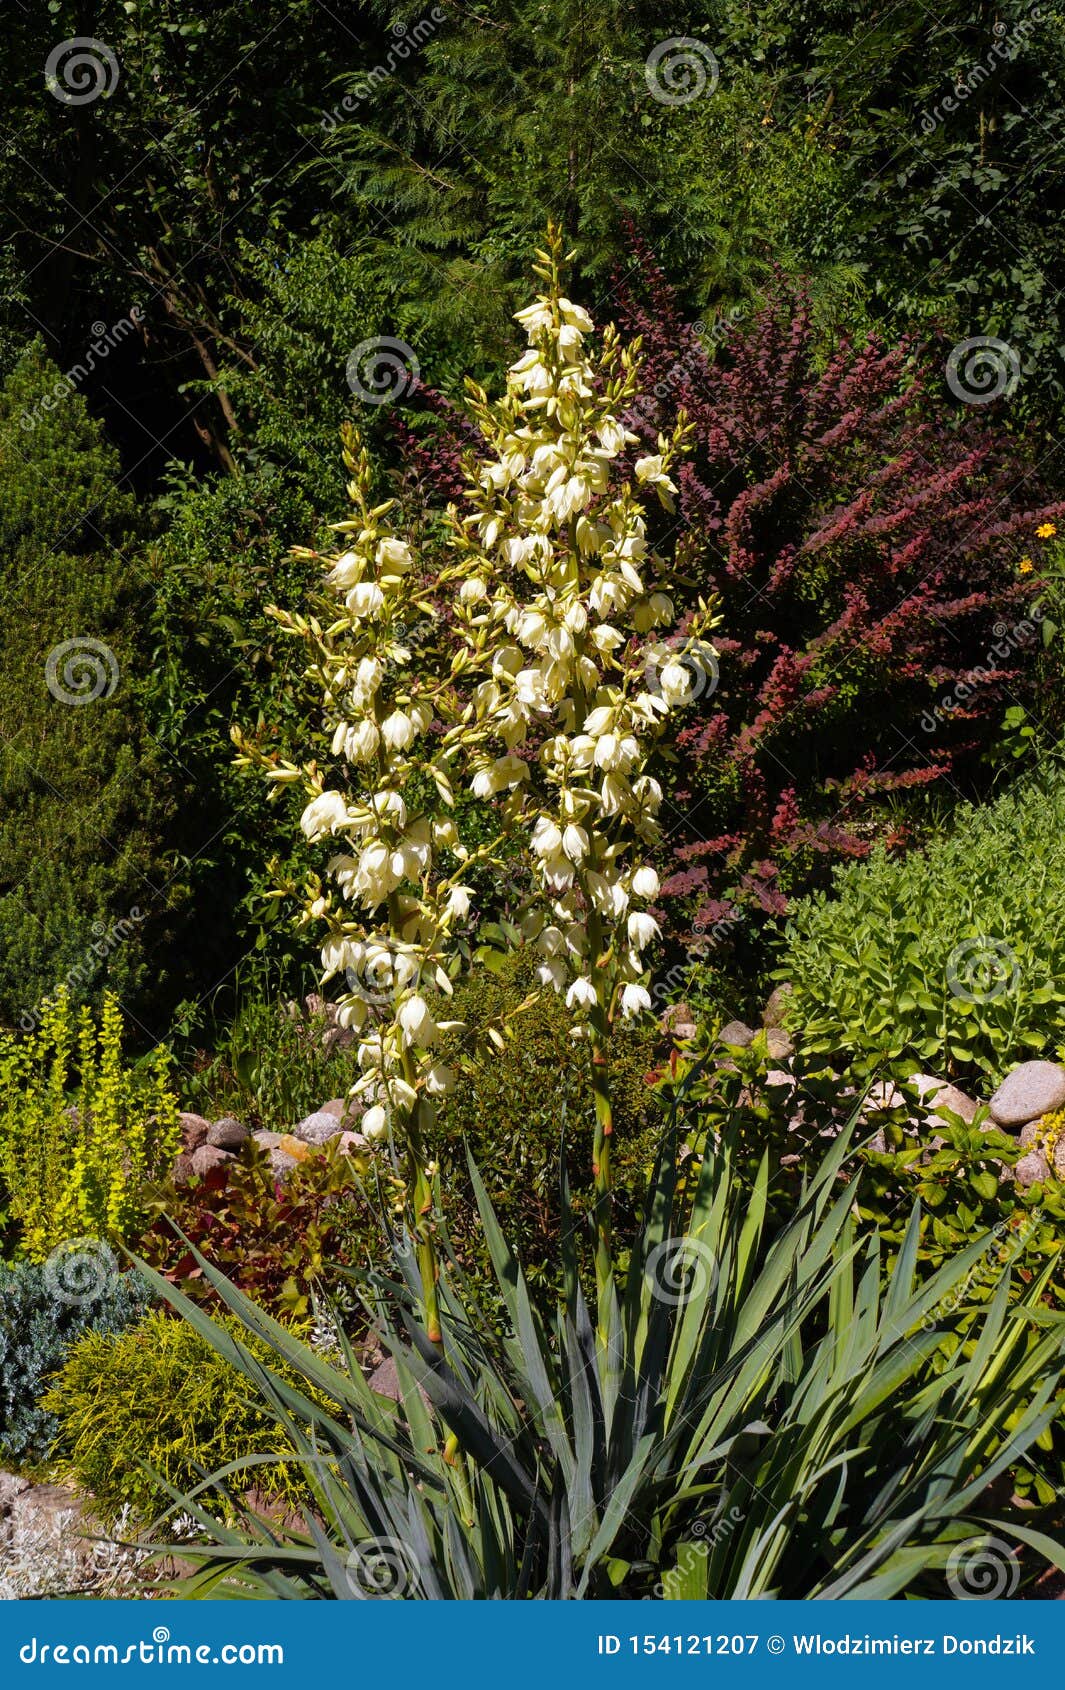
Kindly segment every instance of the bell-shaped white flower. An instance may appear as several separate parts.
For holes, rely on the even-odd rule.
[[[326,791],[311,801],[302,813],[300,826],[307,838],[313,842],[327,834],[334,833],[348,821],[348,806],[341,794],[335,791]]]
[[[644,986],[637,983],[628,983],[622,988],[620,1000],[621,1013],[624,1019],[630,1019],[652,1009],[652,1001],[649,993]]]
[[[636,869],[632,876],[631,885],[632,891],[636,896],[649,901],[654,899],[658,896],[660,888],[659,876],[652,867],[644,865]]]
[[[595,986],[589,977],[580,977],[571,984],[566,994],[566,1007],[584,1009],[596,1007],[598,998]]]

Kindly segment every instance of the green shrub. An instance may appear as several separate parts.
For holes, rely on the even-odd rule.
[[[0,1266],[0,1460],[25,1464],[44,1460],[59,1430],[55,1415],[41,1405],[50,1378],[62,1365],[72,1345],[88,1331],[104,1334],[118,1333],[143,1316],[150,1297],[136,1276],[107,1271],[111,1264],[101,1252],[96,1261],[85,1264],[91,1274],[97,1270],[94,1284],[83,1284],[81,1296],[66,1295],[56,1273],[28,1262]]]
[[[27,349],[0,390],[0,1021],[33,1020],[39,1002],[65,980],[73,1000],[96,1002],[108,986],[141,1016],[158,1004],[166,969],[159,952],[182,896],[161,844],[172,813],[172,793],[161,755],[144,730],[139,692],[145,665],[142,588],[134,560],[144,529],[134,500],[120,488],[121,464],[78,393],[53,396],[60,374],[36,343]]]
[[[236,1495],[252,1489],[265,1496],[295,1495],[284,1459],[291,1459],[273,1420],[244,1376],[187,1323],[155,1309],[136,1325],[117,1333],[89,1331],[70,1351],[42,1405],[58,1421],[57,1455],[62,1473],[91,1494],[102,1517],[112,1521],[128,1505],[137,1518],[151,1519],[166,1509],[171,1500],[160,1478],[180,1489],[194,1489],[202,1478],[237,1460],[247,1463],[228,1480]],[[260,1360],[268,1352],[230,1317],[222,1323]],[[228,1508],[221,1485],[210,1493],[214,1507]],[[279,1461],[255,1459],[281,1452]]]
[[[180,1146],[177,1102],[169,1088],[167,1054],[161,1047],[139,1068],[129,1068],[122,1059],[122,1015],[115,998],[105,995],[98,1028],[86,1005],[73,1017],[65,988],[41,1005],[39,1027],[27,1037],[0,1032],[0,1185],[23,1252],[41,1261],[62,1241],[87,1235],[99,1240],[136,1239],[145,1217],[142,1189],[146,1181],[160,1176],[171,1164]]]
[[[788,1018],[809,1053],[825,1055],[862,1077],[885,1065],[927,1068],[945,1077],[981,1074],[996,1078],[1012,1064],[1051,1051],[1065,1035],[1065,778],[1057,771],[981,810],[963,810],[949,836],[902,860],[877,850],[866,864],[848,866],[837,872],[832,896],[817,895],[797,905],[787,927],[777,977],[793,984]]]

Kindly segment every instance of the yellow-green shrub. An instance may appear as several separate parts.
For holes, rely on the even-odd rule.
[[[168,1056],[160,1049],[142,1067],[126,1067],[122,1054],[122,1018],[118,1003],[110,994],[104,999],[98,1026],[85,1006],[74,1015],[65,988],[41,1006],[39,1024],[28,1036],[0,1033],[0,1181],[6,1189],[7,1210],[19,1228],[21,1248],[33,1259],[42,1260],[61,1241],[83,1234],[113,1240],[135,1237],[143,1222],[140,1189],[167,1169],[179,1149],[178,1104],[168,1085]]]
[[[156,1474],[181,1490],[192,1491],[203,1478],[233,1461],[286,1451],[275,1420],[243,1376],[183,1319],[159,1309],[121,1333],[89,1332],[73,1346],[41,1405],[59,1421],[56,1449],[60,1475],[91,1494],[102,1519],[115,1519],[127,1505],[141,1521],[155,1518],[168,1508],[172,1499]],[[236,1496],[253,1489],[264,1495],[294,1498],[301,1490],[299,1471],[269,1461],[233,1474],[226,1482]],[[302,1382],[230,1315],[221,1321],[253,1355],[291,1383]],[[206,1498],[206,1506],[226,1506],[219,1493]]]

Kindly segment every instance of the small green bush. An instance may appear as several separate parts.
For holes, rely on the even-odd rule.
[[[0,1264],[0,1460],[22,1464],[41,1462],[46,1457],[59,1429],[55,1415],[41,1405],[50,1378],[62,1365],[71,1347],[90,1330],[101,1336],[120,1332],[144,1315],[150,1296],[134,1275],[105,1274],[98,1286],[82,1286],[95,1294],[74,1298],[64,1293],[56,1275],[38,1264],[22,1262],[12,1265]],[[101,1254],[91,1266],[106,1269],[106,1259]]]
[[[58,1421],[57,1455],[64,1475],[92,1495],[101,1517],[113,1521],[127,1504],[139,1519],[155,1518],[172,1501],[159,1477],[186,1491],[230,1462],[285,1451],[273,1417],[238,1372],[184,1320],[157,1309],[134,1326],[118,1334],[91,1330],[73,1347],[42,1404]],[[227,1480],[236,1496],[248,1491],[283,1498],[292,1491],[289,1470],[280,1463],[248,1464]],[[231,1318],[223,1321],[258,1360],[266,1360],[270,1352]],[[227,1506],[219,1489],[212,1493],[212,1506]],[[276,1364],[272,1369],[288,1379],[296,1376]]]
[[[180,1146],[177,1101],[169,1087],[169,1060],[162,1046],[138,1068],[125,1063],[122,1051],[123,1015],[115,998],[106,993],[98,1023],[84,1004],[74,1016],[65,987],[40,1006],[37,1029],[26,1038],[0,1031],[0,1192],[17,1227],[19,1248],[33,1259],[44,1260],[56,1246],[71,1238],[121,1241],[137,1237],[146,1217],[142,1187],[168,1170]]]
[[[981,809],[963,809],[951,834],[907,859],[893,859],[878,849],[867,862],[837,871],[833,896],[817,895],[798,904],[787,926],[777,977],[792,982],[789,1019],[808,1053],[842,1061],[861,1077],[885,1065],[918,1065],[948,1077],[981,1074],[995,1078],[1019,1061],[1051,1051],[1065,1035],[1065,778],[1056,772]]]

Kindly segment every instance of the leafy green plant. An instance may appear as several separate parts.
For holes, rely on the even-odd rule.
[[[253,1489],[263,1496],[295,1499],[291,1459],[273,1419],[254,1392],[249,1393],[246,1376],[191,1327],[164,1310],[153,1309],[137,1324],[117,1333],[90,1329],[72,1348],[41,1404],[59,1425],[55,1454],[57,1471],[91,1494],[101,1517],[113,1521],[127,1506],[135,1516],[147,1521],[169,1504],[171,1486],[194,1487],[206,1474],[234,1465],[212,1494],[224,1513],[232,1505],[225,1495],[228,1480],[236,1490]],[[249,1368],[265,1354],[264,1346],[229,1316],[221,1323]],[[282,1363],[280,1376],[296,1378]]]
[[[231,1311],[303,1382],[302,1388],[245,1361],[303,1469],[305,1531],[281,1528],[248,1510],[228,1529],[188,1496],[182,1498],[212,1542],[191,1552],[203,1564],[181,1593],[292,1598],[387,1594],[427,1597],[640,1597],[678,1569],[687,1544],[705,1534],[711,1547],[702,1594],[717,1597],[883,1597],[933,1588],[959,1542],[997,1530],[1065,1565],[1065,1551],[1031,1524],[990,1514],[994,1482],[1051,1423],[1064,1360],[1056,1325],[1027,1347],[1025,1326],[1039,1317],[1039,1282],[1009,1311],[1008,1272],[980,1316],[976,1349],[933,1366],[953,1328],[950,1298],[986,1245],[978,1238],[918,1287],[914,1275],[920,1215],[916,1210],[886,1288],[880,1241],[856,1236],[852,1184],[839,1188],[850,1136],[844,1131],[809,1179],[791,1216],[777,1232],[766,1225],[767,1159],[752,1193],[738,1177],[729,1133],[704,1158],[689,1198],[680,1197],[674,1135],[658,1166],[653,1199],[618,1288],[611,1277],[598,1315],[604,1346],[576,1281],[573,1232],[564,1237],[570,1292],[554,1319],[540,1316],[473,1167],[470,1171],[511,1331],[499,1341],[480,1315],[477,1288],[450,1260],[440,1276],[443,1354],[420,1320],[420,1284],[406,1236],[398,1241],[394,1269],[373,1280],[402,1392],[398,1404],[377,1398],[346,1351],[346,1370],[330,1366],[203,1264]],[[242,1366],[232,1334],[160,1282],[159,1288],[221,1355]],[[332,1406],[313,1407],[312,1390]]]
[[[51,1376],[60,1368],[72,1345],[87,1331],[110,1335],[122,1330],[143,1316],[149,1299],[144,1287],[134,1274],[109,1275],[91,1296],[73,1300],[46,1269],[35,1263],[21,1262],[11,1265],[0,1264],[0,1459],[21,1464],[44,1461],[55,1439],[59,1422],[41,1403]]]
[[[142,1066],[130,1067],[122,1059],[122,1013],[115,998],[105,995],[98,1026],[87,1006],[74,1015],[65,988],[41,1005],[37,1030],[25,1037],[0,1031],[0,1181],[6,1190],[8,1211],[18,1226],[19,1247],[32,1259],[43,1260],[59,1242],[88,1234],[104,1241],[138,1237],[144,1216],[140,1187],[168,1169],[180,1146],[177,1102],[170,1089],[168,1054],[160,1046]]]
[[[980,1073],[995,1077],[1016,1062],[1051,1050],[1065,1032],[1065,777],[1050,769],[1023,788],[1008,793],[986,809],[963,809],[951,833],[906,859],[894,859],[879,848],[868,862],[839,869],[831,896],[819,894],[796,905],[785,931],[776,978],[791,981],[788,1018],[808,1053],[833,1058],[863,1077],[886,1065],[930,1066],[945,1077]]]

